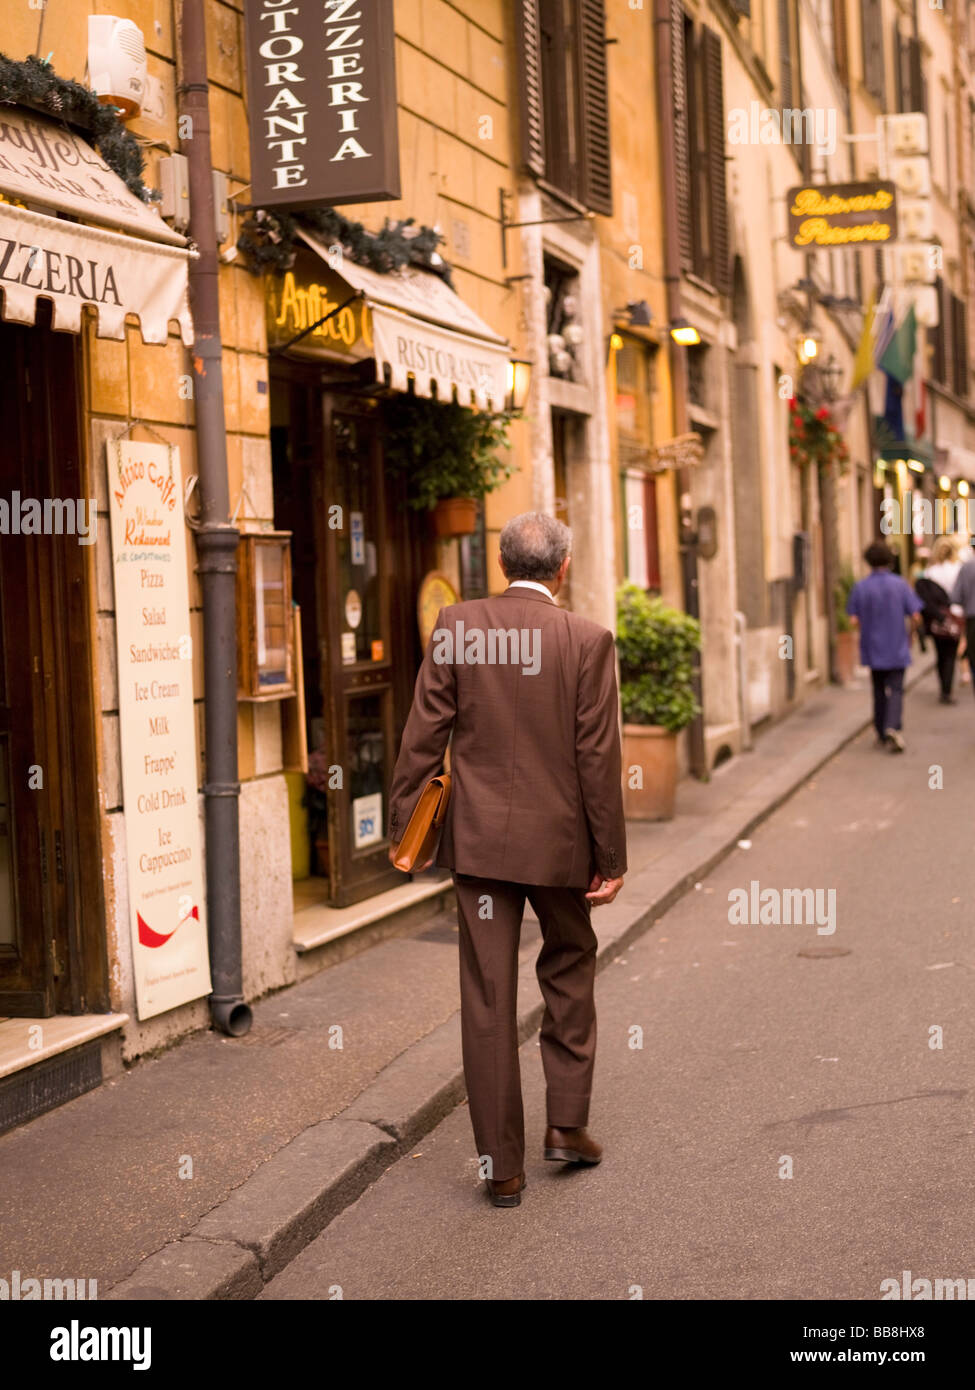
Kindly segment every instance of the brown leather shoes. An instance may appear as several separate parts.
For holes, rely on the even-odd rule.
[[[528,1185],[524,1171],[521,1175],[507,1180],[499,1180],[487,1179],[487,1188],[492,1204],[497,1207],[515,1207],[520,1205],[522,1190]]]
[[[602,1159],[602,1147],[589,1136],[585,1127],[562,1129],[550,1126],[546,1130],[544,1145],[544,1156],[545,1160],[568,1162],[589,1165],[597,1165]]]

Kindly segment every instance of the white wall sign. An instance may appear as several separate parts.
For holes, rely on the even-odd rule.
[[[354,848],[358,849],[379,842],[383,837],[382,793],[372,793],[353,800],[352,804],[354,839]]]
[[[196,736],[182,480],[177,449],[159,444],[111,441],[108,446],[108,479],[114,567],[122,776],[125,817],[130,915],[138,1018],[146,1019],[211,992],[197,790]]]

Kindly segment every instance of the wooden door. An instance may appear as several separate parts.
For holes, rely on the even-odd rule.
[[[6,369],[0,375],[0,496],[8,506],[8,533],[0,536],[0,1015],[28,1017],[108,1009],[90,662],[87,547],[80,544],[79,530],[89,528],[92,518],[85,498],[84,522],[70,533],[15,533],[11,518],[29,500],[79,503],[83,473],[78,433],[77,337],[54,333],[41,321],[34,327],[0,326],[0,353]]]

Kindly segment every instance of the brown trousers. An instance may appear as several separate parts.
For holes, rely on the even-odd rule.
[[[518,945],[526,897],[540,921],[544,941],[535,964],[545,1005],[540,1035],[541,1056],[546,1083],[547,1123],[564,1129],[587,1125],[596,1045],[596,1019],[593,993],[597,945],[584,888],[530,886],[454,873],[460,935],[460,983],[463,1062],[473,1131],[480,1160],[491,1159],[491,1167],[483,1175],[503,1182],[524,1170],[524,1126],[517,1030]]]

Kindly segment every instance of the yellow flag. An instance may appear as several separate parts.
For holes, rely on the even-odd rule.
[[[876,292],[872,290],[870,303],[865,313],[862,333],[855,356],[851,390],[857,389],[869,376],[874,369],[873,340],[873,332],[876,309]]]

